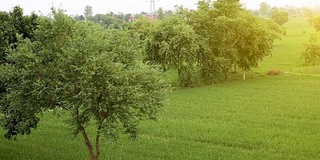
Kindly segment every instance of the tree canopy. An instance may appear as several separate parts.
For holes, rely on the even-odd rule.
[[[164,70],[169,69],[174,69],[178,70],[178,74],[181,86],[188,86],[194,83],[193,72],[193,68],[196,64],[196,56],[198,48],[197,37],[192,27],[187,24],[184,20],[176,16],[174,16],[165,19],[159,23],[155,29],[151,33],[150,37],[147,41],[147,45],[146,49],[148,54],[147,56],[147,60],[153,63],[160,64]]]
[[[282,26],[283,25],[287,22],[288,22],[289,18],[289,14],[287,12],[281,11],[276,13],[275,13],[271,15],[271,19],[275,21],[278,25]]]
[[[0,64],[4,64],[6,60],[7,48],[18,41],[18,39],[17,35],[21,35],[23,39],[24,38],[29,38],[30,40],[34,40],[34,31],[37,27],[37,22],[38,16],[33,13],[29,16],[24,16],[23,13],[23,9],[18,6],[15,6],[11,12],[0,12],[0,21],[1,19],[0,28]],[[14,47],[16,46],[11,46]]]
[[[193,27],[196,33],[200,38],[198,59],[200,67],[201,76],[204,81],[210,83],[224,78],[225,74],[232,66],[241,68],[244,72],[253,67],[257,67],[259,61],[271,53],[273,46],[273,41],[282,33],[282,29],[271,21],[268,21],[255,16],[250,12],[243,9],[239,2],[235,0],[231,1],[225,1],[221,0],[212,2],[208,1],[199,1],[198,6],[198,10],[195,11],[191,11],[187,19],[188,23]],[[225,10],[225,8],[230,8],[232,9]]]
[[[320,31],[320,16],[316,16],[318,17],[314,17],[312,21],[313,25],[316,30],[316,31]]]
[[[259,10],[261,15],[263,16],[267,16],[271,8],[270,5],[265,2],[261,2],[263,3],[260,3],[260,9]]]
[[[99,142],[101,134],[110,139],[120,133],[127,133],[133,136],[137,135],[137,126],[140,120],[147,119],[155,119],[158,110],[164,106],[164,95],[168,88],[168,84],[164,81],[162,72],[155,66],[143,64],[137,48],[131,47],[135,40],[128,40],[125,33],[118,30],[106,30],[96,24],[77,22],[60,12],[54,12],[52,19],[44,18],[40,20],[38,28],[35,32],[35,41],[20,36],[16,48],[9,51],[7,58],[9,64],[0,67],[0,76],[1,82],[5,83],[7,91],[2,97],[0,103],[0,109],[2,116],[0,116],[1,125],[7,132],[5,136],[11,138],[21,134],[30,134],[32,128],[36,128],[40,119],[37,115],[48,109],[63,109],[70,113],[70,123],[75,135],[80,133],[86,142],[91,159],[98,159],[100,153]],[[86,127],[94,122],[96,130],[95,153],[86,131]]]
[[[301,58],[304,59],[305,63],[309,65],[318,65],[320,61],[320,43],[318,41],[319,34],[317,33],[313,33],[315,34],[311,34],[309,39],[308,42],[304,43],[304,47],[302,51],[300,52],[301,54]]]

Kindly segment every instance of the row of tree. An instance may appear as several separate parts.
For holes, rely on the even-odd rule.
[[[243,70],[245,80],[245,72],[254,67],[258,67],[258,62],[271,53],[274,40],[278,38],[285,33],[285,29],[276,23],[278,21],[264,19],[253,15],[252,12],[245,10],[238,0],[218,0],[213,2],[209,1],[198,1],[197,10],[189,10],[181,8],[177,11],[176,15],[155,23],[153,27],[144,35],[146,43],[146,60],[162,66],[163,70],[173,69],[177,70],[180,83],[183,86],[189,86],[200,81],[207,83],[214,83],[228,78],[229,71],[234,68],[234,71]],[[284,24],[282,20],[280,24]]]
[[[213,83],[228,79],[229,72],[241,70],[245,80],[245,72],[256,66],[266,56],[271,55],[274,40],[286,33],[283,24],[288,21],[288,14],[280,11],[267,18],[255,15],[243,7],[239,0],[222,0],[210,1],[204,0],[198,2],[196,10],[190,10],[177,6],[175,11],[170,13],[161,11],[164,15],[158,20],[151,20],[146,17],[141,17],[129,23],[111,13],[106,15],[100,14],[92,15],[92,8],[86,8],[86,14],[84,20],[77,17],[68,17],[60,11],[53,10],[53,15],[46,17],[40,17],[34,14],[23,16],[22,8],[16,7],[10,12],[0,12],[0,39],[0,124],[7,132],[5,136],[9,138],[14,137],[19,134],[29,134],[32,128],[36,128],[40,119],[37,115],[48,109],[62,109],[70,112],[70,121],[75,134],[81,134],[86,142],[91,159],[98,159],[100,152],[100,136],[104,133],[108,138],[115,137],[119,132],[129,133],[135,137],[137,130],[137,126],[140,120],[148,118],[154,119],[158,110],[164,105],[164,94],[169,88],[168,84],[163,80],[163,72],[170,70],[177,70],[180,86],[189,86],[199,83]],[[94,146],[88,137],[86,127],[93,121],[96,126],[96,139]]]
[[[75,134],[81,134],[85,140],[91,159],[98,159],[100,152],[100,136],[115,137],[119,132],[130,133],[133,137],[137,132],[137,126],[140,120],[148,118],[154,119],[158,110],[164,106],[164,94],[169,88],[163,77],[163,72],[170,70],[177,70],[181,86],[190,86],[198,82],[212,83],[228,79],[229,72],[241,69],[245,79],[245,72],[258,65],[263,58],[271,54],[274,40],[281,37],[286,31],[282,26],[288,19],[288,14],[279,11],[268,18],[256,16],[242,6],[238,0],[219,0],[213,1],[203,0],[198,2],[196,10],[190,10],[177,6],[174,12],[167,12],[159,11],[159,20],[152,20],[142,17],[131,23],[127,23],[112,13],[104,15],[100,14],[92,16],[92,8],[87,6],[84,19],[66,16],[60,11],[53,10],[53,15],[46,17],[40,17],[34,14],[24,17],[21,7],[14,7],[11,12],[0,12],[0,49],[0,125],[7,131],[5,137],[11,138],[21,134],[30,134],[32,128],[36,128],[39,121],[38,114],[50,109],[66,110],[70,115],[70,122]],[[317,39],[312,37],[304,55],[310,55],[309,62],[316,54],[320,57],[318,44],[314,45]],[[95,145],[90,141],[85,128],[94,121],[96,129]],[[318,18],[314,18],[313,24],[318,27]]]
[[[271,6],[266,2],[262,2],[261,4],[260,2],[259,9],[257,10],[253,10],[253,13],[258,16],[269,17],[270,17],[278,12],[286,12],[288,13],[290,17],[299,16],[305,16],[309,17],[311,13],[312,14],[317,14],[320,12],[320,8],[315,6],[316,7],[310,8],[312,7],[298,7],[287,5],[285,7],[281,7]]]

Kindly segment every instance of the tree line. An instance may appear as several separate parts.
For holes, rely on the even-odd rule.
[[[200,83],[210,84],[222,81],[227,81],[231,72],[241,71],[245,80],[245,73],[258,65],[263,58],[271,54],[274,40],[280,38],[285,34],[285,29],[282,25],[287,21],[288,15],[282,14],[269,18],[255,16],[252,11],[246,10],[241,4],[239,0],[222,0],[210,1],[204,0],[198,2],[196,11],[177,6],[174,12],[159,11],[162,15],[156,20],[151,20],[146,17],[141,17],[131,22],[126,22],[112,14],[103,14],[92,15],[92,8],[86,7],[85,18],[67,16],[60,10],[53,9],[50,16],[39,16],[33,13],[28,16],[23,15],[23,9],[15,6],[11,12],[0,12],[0,39],[0,124],[6,132],[5,137],[14,138],[20,134],[30,134],[33,128],[36,128],[40,119],[38,115],[48,110],[65,110],[69,115],[69,121],[75,135],[82,135],[88,150],[91,159],[98,159],[100,152],[100,137],[115,138],[121,133],[126,133],[133,137],[137,136],[137,126],[141,120],[150,119],[156,119],[157,113],[165,104],[165,95],[170,89],[170,85],[165,80],[165,73],[169,70],[176,70],[180,86],[190,86]],[[94,142],[90,141],[86,128],[90,125],[94,125],[96,133]]]

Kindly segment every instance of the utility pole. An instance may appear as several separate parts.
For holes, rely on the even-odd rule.
[[[155,0],[150,0],[150,9],[149,18],[153,20],[156,19],[156,13]]]

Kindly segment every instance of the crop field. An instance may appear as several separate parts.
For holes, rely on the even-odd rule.
[[[320,159],[320,101],[318,97],[320,85],[320,68],[305,66],[298,52],[308,38],[308,34],[315,31],[308,23],[307,18],[292,18],[286,25],[287,35],[275,43],[273,55],[265,58],[258,68],[250,72],[246,81],[231,79],[232,82],[192,88],[175,90],[168,95],[169,99],[167,105],[159,114],[157,121],[145,121],[140,124],[140,130],[138,138],[133,140],[121,135],[118,140],[114,142],[106,141],[101,144],[101,159],[120,160],[131,160],[167,159],[171,160],[238,159],[252,160],[263,159],[290,159],[294,160],[301,159]],[[19,136],[17,140],[7,140],[3,137],[4,131],[0,129],[0,159],[7,160],[83,160],[88,159],[88,153],[81,135],[77,137],[72,136],[65,121],[67,116],[63,114],[59,119],[51,113],[44,113],[38,128],[31,135]],[[272,76],[265,75],[267,71],[272,69],[280,70],[282,75]]]

